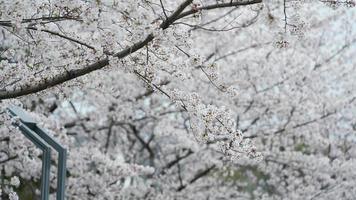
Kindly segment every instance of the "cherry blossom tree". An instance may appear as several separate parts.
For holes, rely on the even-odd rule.
[[[355,152],[356,110],[355,53],[356,33],[354,1],[315,1],[207,0],[203,1],[189,0],[172,1],[166,0],[110,0],[0,1],[0,157],[1,183],[0,198],[27,199],[40,195],[37,186],[40,180],[41,154],[13,125],[6,109],[11,103],[25,108],[34,119],[68,149],[66,196],[70,199],[352,199],[356,194]],[[51,199],[55,196],[56,183],[54,166],[51,172]]]

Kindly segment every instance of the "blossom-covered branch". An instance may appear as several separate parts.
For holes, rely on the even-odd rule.
[[[14,90],[6,90],[0,91],[0,99],[6,99],[13,98],[38,92],[71,80],[87,74],[94,71],[101,69],[109,64],[109,58],[107,57],[89,65],[78,69],[74,69],[61,73],[50,78],[45,78],[39,82],[31,83],[26,83],[16,87]],[[187,0],[179,6],[176,11],[171,14],[168,18],[164,20],[160,26],[161,29],[166,29],[174,22],[182,18],[198,12],[202,10],[209,10],[219,8],[232,7],[236,6],[249,5],[263,2],[261,0],[245,1],[241,1],[228,3],[224,3],[206,6],[195,8],[189,11],[183,12],[184,9],[191,4],[193,0]],[[114,54],[113,56],[119,58],[123,58],[137,51],[145,46],[154,39],[154,35],[151,32],[146,38],[119,52]]]

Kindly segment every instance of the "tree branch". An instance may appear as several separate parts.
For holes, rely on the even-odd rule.
[[[195,8],[188,11],[182,13],[178,16],[176,20],[182,18],[199,12],[203,10],[210,10],[220,8],[224,8],[238,6],[242,6],[255,4],[260,3],[263,1],[261,0],[254,0],[250,1],[246,0],[248,1],[242,1],[227,3],[220,3],[212,5],[204,6]]]
[[[79,77],[90,73],[97,70],[101,69],[109,64],[109,59],[106,57],[94,63],[79,69],[73,69],[62,73],[57,75],[52,78],[46,78],[39,82],[35,83],[29,83],[24,85],[18,86],[14,90],[10,91],[0,91],[0,99],[7,99],[14,98],[38,92],[46,89],[63,83]],[[182,18],[187,16],[198,12],[202,10],[208,10],[220,8],[255,4],[263,2],[261,0],[257,0],[240,2],[224,3],[200,7],[184,12],[182,11],[191,4],[193,0],[186,0],[165,20],[163,22],[160,27],[163,29],[167,29],[174,22]],[[154,39],[153,34],[149,34],[146,38],[140,41],[135,43],[131,46],[113,55],[115,57],[119,58],[123,58],[133,53],[142,48]]]
[[[201,178],[209,174],[210,171],[216,168],[216,165],[215,164],[210,167],[204,170],[199,172],[190,180],[188,184],[182,185],[179,187],[177,189],[178,192],[183,190],[190,184],[192,184]]]

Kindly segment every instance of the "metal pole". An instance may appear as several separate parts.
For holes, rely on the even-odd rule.
[[[51,157],[50,156],[51,151],[50,147],[54,148],[58,153],[58,160],[57,183],[57,200],[64,200],[65,196],[65,190],[66,168],[66,163],[67,153],[66,149],[57,142],[42,129],[38,127],[36,123],[29,115],[25,113],[25,111],[20,108],[16,106],[10,106],[8,109],[11,115],[19,117],[21,122],[20,126],[20,130],[27,136],[31,138],[39,138],[35,142],[31,139],[30,140],[34,143],[40,141],[41,144],[45,144],[49,148],[49,152],[47,148],[43,152],[42,175],[42,179],[41,184],[46,184],[47,187],[41,186],[41,195],[43,191],[44,195],[40,197],[48,195],[46,198],[42,198],[42,200],[48,200],[49,186],[49,169]],[[48,168],[48,172],[46,171]]]
[[[58,152],[58,162],[57,181],[57,200],[64,200],[65,183],[66,175],[66,166],[67,152],[65,148],[64,148],[57,142],[51,137],[45,133],[42,129],[36,126],[35,131],[39,136],[43,139]]]
[[[50,167],[51,151],[51,147],[36,134],[28,127],[22,123],[18,123],[20,124],[16,124],[24,135],[30,140],[39,148],[41,149],[43,153],[42,164],[41,187],[41,200],[48,200],[49,196],[49,185]]]

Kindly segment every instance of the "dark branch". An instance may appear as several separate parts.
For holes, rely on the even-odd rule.
[[[79,77],[90,73],[97,70],[101,69],[109,64],[109,59],[106,57],[90,65],[86,66],[82,68],[69,70],[68,72],[64,72],[57,75],[52,78],[46,78],[39,82],[35,83],[30,83],[16,87],[16,89],[12,91],[0,91],[0,99],[7,99],[14,98],[38,92],[46,89],[63,83]],[[257,0],[241,2],[237,2],[217,4],[201,7],[196,8],[189,11],[183,12],[186,7],[191,4],[192,0],[187,0],[179,6],[176,11],[175,11],[162,23],[160,27],[164,29],[168,28],[173,23],[179,19],[203,10],[209,10],[219,8],[223,8],[236,6],[249,5],[263,2],[261,0]],[[112,56],[119,58],[123,58],[137,51],[145,46],[154,39],[153,34],[149,34],[146,38],[119,52]]]

